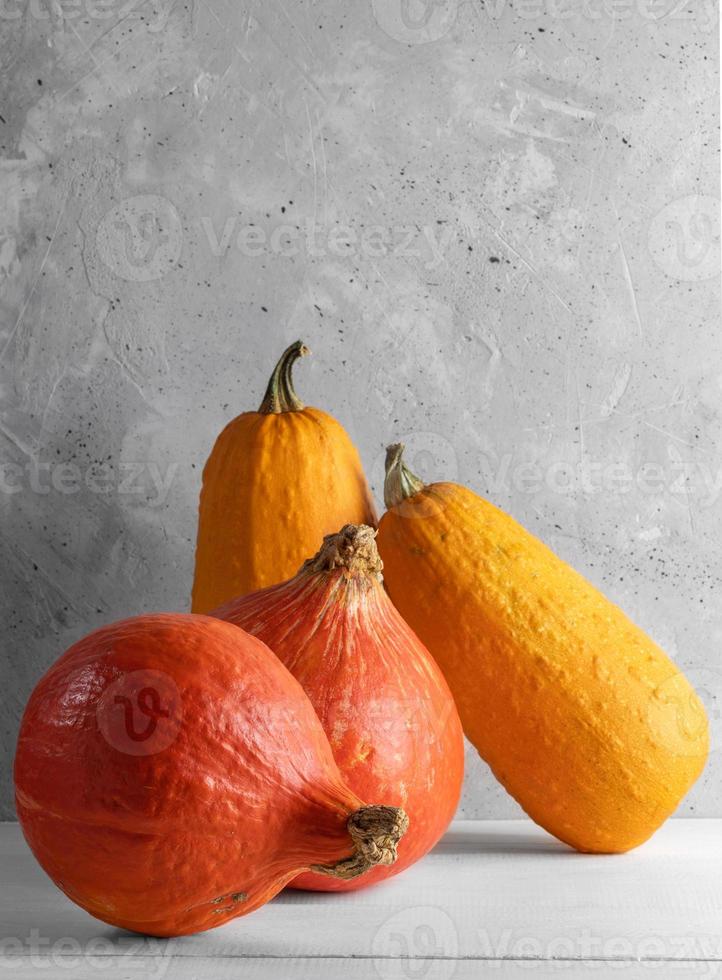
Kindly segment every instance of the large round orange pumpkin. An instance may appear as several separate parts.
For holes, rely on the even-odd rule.
[[[203,616],[164,614],[136,617],[99,630],[70,648],[37,684],[22,720],[15,764],[16,808],[27,842],[45,871],[71,899],[102,921],[158,937],[206,930],[260,907],[303,870],[349,879],[395,857],[396,843],[408,824],[404,813],[390,806],[365,806],[342,781],[320,723],[300,685],[261,641],[229,624]]]

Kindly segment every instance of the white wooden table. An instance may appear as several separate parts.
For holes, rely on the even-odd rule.
[[[347,980],[444,980],[486,977],[660,977],[722,977],[722,820],[671,820],[648,844],[627,856],[587,856],[573,853],[527,821],[457,822],[434,852],[395,881],[352,895],[338,896],[285,892],[258,912],[210,932],[168,941],[133,936],[99,923],[71,903],[53,886],[36,865],[16,825],[0,824],[0,977],[130,980],[166,977],[179,980],[295,978]]]

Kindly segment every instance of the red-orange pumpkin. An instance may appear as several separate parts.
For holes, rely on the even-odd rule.
[[[424,855],[440,839],[457,807],[463,776],[463,738],[460,720],[450,690],[430,654],[393,606],[382,585],[381,564],[371,527],[347,525],[337,534],[327,536],[319,553],[306,562],[294,579],[229,602],[214,613],[264,640],[303,686],[321,720],[341,772],[350,787],[365,800],[390,802],[404,809],[411,819],[410,829],[400,844],[396,865],[375,868],[361,879],[345,881],[306,872],[293,885],[316,890],[347,890],[372,884],[404,869]]]
[[[97,631],[70,648],[39,682],[31,697],[22,722],[15,765],[17,811],[29,846],[46,872],[71,899],[98,918],[113,925],[160,937],[206,930],[258,908],[305,868],[346,879],[394,858],[396,843],[407,825],[406,815],[393,807],[365,807],[341,779],[322,729],[304,690],[263,643],[231,625],[205,616],[162,614],[129,619]]]

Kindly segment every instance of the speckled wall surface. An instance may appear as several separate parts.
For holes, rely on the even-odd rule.
[[[711,0],[463,1],[371,0],[341,3],[132,2],[4,0],[1,12],[0,392],[3,814],[13,816],[9,772],[20,712],[37,677],[62,650],[92,627],[139,611],[188,608],[200,470],[214,437],[230,416],[258,404],[272,363],[286,343],[301,336],[315,353],[296,370],[300,394],[340,417],[359,446],[378,493],[384,444],[401,438],[422,477],[458,479],[488,494],[612,596],[684,666],[708,703],[715,746],[706,774],[682,809],[689,814],[722,814],[719,698],[722,694],[722,339],[720,335],[716,6]],[[520,812],[472,756],[462,814],[499,817]]]

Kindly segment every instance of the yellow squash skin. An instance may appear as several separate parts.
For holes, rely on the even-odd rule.
[[[641,844],[670,816],[704,767],[708,752],[708,727],[704,708],[688,681],[661,649],[614,604],[513,519],[471,491],[451,482],[424,486],[401,463],[401,447],[389,447],[390,508],[380,521],[377,543],[384,563],[386,585],[394,603],[438,662],[455,697],[465,732],[502,784],[535,822],[574,848],[588,852],[622,852]]]
[[[260,411],[243,413],[228,424],[217,439],[203,472],[192,601],[192,612],[205,613],[232,598],[284,581],[295,574],[309,553],[317,551],[325,535],[348,523],[376,525],[377,519],[359,455],[345,430],[334,418],[319,409],[304,407],[293,391],[290,374],[293,362],[308,351],[299,341],[287,349],[276,368]]]

